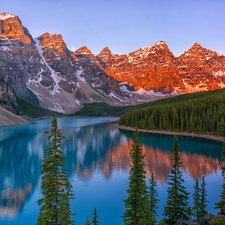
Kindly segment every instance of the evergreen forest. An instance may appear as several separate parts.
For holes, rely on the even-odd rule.
[[[220,123],[224,123],[224,119],[222,113],[221,113],[223,109],[222,105],[223,99],[224,89],[221,90],[191,94],[187,94],[183,96],[179,96],[161,101],[157,101],[153,104],[146,107],[142,108],[132,111],[120,116],[119,125],[123,125],[131,127],[136,127],[141,129],[154,130],[159,130],[179,132],[198,133],[211,134],[216,135],[220,135]]]
[[[185,189],[184,182],[183,173],[181,169],[182,158],[178,141],[175,135],[171,156],[170,154],[170,159],[173,163],[173,167],[169,175],[169,179],[167,185],[167,200],[165,205],[163,214],[164,218],[157,224],[157,214],[159,198],[158,197],[157,184],[153,172],[149,181],[149,188],[146,183],[146,175],[143,150],[141,141],[139,139],[139,133],[137,127],[130,152],[132,163],[130,164],[129,181],[129,186],[127,190],[127,198],[123,200],[125,207],[125,211],[121,217],[123,221],[124,225],[173,225],[180,220],[189,220],[193,217],[197,219],[198,224],[204,224],[204,216],[209,212],[206,210],[208,201],[207,200],[206,186],[207,184],[203,175],[200,185],[198,179],[194,185],[193,202],[193,207],[189,206],[188,201],[190,193]],[[64,163],[66,159],[64,157],[61,142],[64,137],[58,128],[56,116],[54,116],[50,133],[48,137],[49,143],[49,147],[44,149],[44,156],[42,162],[42,191],[43,197],[37,201],[40,206],[39,213],[37,220],[37,224],[59,224],[72,225],[76,222],[70,217],[77,214],[71,211],[70,201],[75,199],[71,184],[67,176],[67,170],[64,169]],[[215,208],[220,210],[220,216],[213,217],[212,225],[217,225],[224,224],[225,194],[225,156],[225,144],[224,146],[221,159],[223,166],[221,167],[223,179],[222,190],[220,196],[220,201],[215,204]],[[95,207],[92,220],[87,219],[85,225],[99,225],[96,207]],[[219,125],[223,128],[225,127],[225,122]],[[220,130],[224,136],[224,129]],[[221,113],[225,116],[225,110]],[[47,130],[45,133],[49,133]]]

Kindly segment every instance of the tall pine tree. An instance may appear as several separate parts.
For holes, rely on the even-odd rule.
[[[158,197],[158,193],[156,189],[157,184],[156,183],[153,172],[149,181],[150,184],[149,189],[149,195],[150,207],[150,211],[151,211],[153,215],[153,220],[154,218],[155,222],[157,221],[156,217],[158,216],[157,211],[158,207],[158,203],[160,200],[156,197]]]
[[[223,179],[222,190],[220,196],[220,201],[218,201],[215,205],[215,209],[219,209],[220,210],[219,213],[220,215],[224,215],[222,217],[218,219],[214,222],[213,221],[212,225],[216,225],[225,224],[225,145],[224,143],[222,153],[221,160],[223,164],[221,168]],[[225,114],[225,96],[223,96],[223,100],[222,117],[223,115],[222,122],[223,120],[224,122]],[[223,122],[220,125],[221,128],[220,133],[221,135],[225,136],[225,123]],[[225,139],[224,140],[225,142]]]
[[[41,172],[42,176],[42,180],[43,198],[37,201],[41,207],[39,211],[39,214],[37,222],[38,225],[49,224],[71,225],[75,223],[75,221],[71,219],[71,215],[75,215],[71,213],[70,200],[74,199],[74,195],[71,190],[72,186],[69,181],[67,176],[67,172],[64,168],[65,159],[62,151],[61,142],[64,137],[62,136],[61,132],[58,128],[56,116],[54,116],[50,133],[48,137],[49,143],[49,147],[44,149],[44,158],[42,161],[42,168]]]
[[[221,160],[223,163],[222,167],[221,167],[223,179],[222,189],[220,196],[220,201],[218,201],[215,205],[215,209],[219,209],[220,210],[219,213],[220,215],[224,215],[225,217],[225,144],[224,144]]]
[[[199,182],[197,179],[194,186],[194,192],[192,196],[193,196],[193,202],[194,206],[192,208],[193,214],[192,212],[193,216],[197,219],[200,219],[200,191]]]
[[[84,225],[91,225],[91,223],[89,219],[87,219]]]
[[[188,196],[190,193],[187,192],[185,187],[182,184],[184,181],[181,169],[180,169],[182,162],[182,158],[180,152],[178,141],[177,137],[175,135],[174,141],[174,145],[172,151],[171,159],[174,163],[173,168],[170,175],[169,174],[168,191],[167,189],[168,195],[163,215],[165,216],[164,219],[165,223],[169,225],[174,225],[177,221],[179,219],[189,220],[191,213],[191,209],[188,205],[188,201],[189,197]]]
[[[134,137],[134,141],[132,145],[132,149],[130,150],[130,154],[132,158],[132,163],[130,166],[129,187],[127,191],[128,195],[127,199],[123,200],[126,208],[122,217],[125,225],[149,225],[154,224],[153,214],[151,213],[150,208],[146,183],[146,178],[145,176],[146,172],[144,169],[144,165],[145,165],[143,161],[144,157],[143,152],[141,141],[139,139],[139,134],[137,128]]]
[[[92,220],[92,224],[94,225],[98,225],[99,223],[99,221],[97,219],[97,211],[95,207]]]
[[[207,185],[205,181],[204,177],[203,175],[202,179],[200,191],[200,207],[199,214],[200,218],[205,216],[208,213],[206,209],[207,208],[207,204],[205,204],[209,201],[206,200],[207,193],[206,192],[206,185]]]
[[[220,196],[220,201],[215,204],[215,209],[219,209],[220,210],[219,213],[220,214],[225,216],[225,145],[224,143],[222,153],[221,160],[223,164],[221,168],[223,179],[222,190]],[[220,131],[221,135],[225,136],[225,123],[223,122],[219,125],[221,126],[221,130]],[[224,95],[222,113],[224,119],[225,117],[225,97]]]

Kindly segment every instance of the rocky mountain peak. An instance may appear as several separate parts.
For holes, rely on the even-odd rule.
[[[160,41],[156,42],[153,46],[150,47],[153,49],[163,50],[167,51],[171,52],[170,51],[167,45],[164,41]]]
[[[92,52],[85,46],[82,47],[75,51],[75,53],[84,54],[92,54]]]
[[[98,61],[97,59],[92,53],[86,46],[84,46],[75,51],[75,54],[77,58],[81,61],[85,63],[93,64],[93,63],[98,65],[99,66],[100,66]]]
[[[97,55],[101,55],[112,54],[109,48],[107,47],[103,48],[102,51]]]
[[[181,60],[185,60],[183,59],[190,60],[190,58],[192,58],[196,60],[206,60],[210,58],[208,57],[211,57],[218,56],[217,52],[209,50],[201,46],[200,44],[196,43],[192,46],[192,47],[183,53],[182,55],[178,57],[180,61]]]
[[[59,34],[54,34],[52,35],[48,33],[44,33],[43,35],[38,38],[40,42],[40,44],[44,46],[44,50],[51,49],[57,50],[59,52],[64,52],[67,48],[65,42],[63,40],[61,35]]]
[[[194,48],[201,48],[203,47],[199,44],[197,43],[193,43],[195,44],[191,47]]]
[[[29,31],[25,28],[23,27],[21,22],[17,16],[13,16],[12,14],[8,13],[4,13],[0,14],[0,38],[4,40],[7,39],[14,39],[14,40],[23,42],[24,44],[28,44],[30,45],[32,40],[31,39],[29,35]]]
[[[153,45],[145,47],[142,48],[136,51],[129,54],[130,55],[132,56],[133,55],[139,56],[140,58],[155,57],[162,56],[162,54],[165,55],[165,54],[168,55],[173,58],[174,57],[172,53],[169,49],[165,42],[163,41],[158,41]]]
[[[3,12],[5,13],[1,13],[0,16],[0,20],[6,20],[6,19],[15,17],[15,16],[8,12],[7,13]]]
[[[113,55],[108,47],[105,47],[97,56],[97,58],[100,63],[100,64],[103,69],[108,71],[108,69],[109,71],[112,65],[111,60],[113,59]]]
[[[154,46],[157,46],[166,47],[164,46],[168,47],[164,41],[159,41],[155,43]]]
[[[193,52],[191,53],[197,52],[195,53],[200,52],[207,52],[208,50],[207,49],[202,47],[200,44],[196,43],[194,43],[194,45],[186,52]]]

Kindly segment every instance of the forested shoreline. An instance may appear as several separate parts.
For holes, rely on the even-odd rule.
[[[120,116],[119,125],[122,125],[135,128],[136,127],[140,129],[166,131],[180,132],[195,133],[206,134],[210,134],[218,136],[220,135],[220,123],[224,123],[224,119],[222,113],[222,103],[224,98],[223,94],[225,90],[218,92],[204,93],[198,97],[189,99],[188,98],[183,101],[171,102],[157,105],[153,105],[148,107],[132,111]]]

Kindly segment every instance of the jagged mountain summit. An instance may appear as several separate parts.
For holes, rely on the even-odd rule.
[[[108,48],[104,48],[98,56],[104,64],[101,68],[108,70],[111,75],[116,79],[124,82],[133,87],[137,91],[141,89],[148,91],[160,92],[164,94],[171,93],[185,93],[198,91],[219,89],[225,87],[224,83],[225,67],[225,56],[204,48],[200,45],[196,43],[187,51],[179,57],[174,56],[172,52],[169,49],[165,42],[160,41],[149,47],[144,47],[134,52],[124,55],[112,54]]]
[[[0,24],[1,28],[0,32],[0,58],[14,64],[19,69],[16,75],[14,70],[9,69],[0,75],[20,94],[25,95],[30,94],[27,90],[28,87],[38,98],[41,106],[48,109],[64,113],[71,113],[81,108],[83,103],[100,102],[106,102],[117,105],[132,104],[135,99],[131,99],[128,95],[121,91],[119,82],[112,77],[107,75],[98,65],[84,62],[72,52],[69,50],[63,40],[61,35],[53,35],[46,33],[34,39],[26,28],[22,24],[19,18],[8,13],[0,14]],[[144,96],[143,101],[148,100]]]
[[[15,16],[9,13],[1,13],[0,18],[0,59],[5,60],[5,65],[13,65],[15,66],[1,68],[0,75],[19,95],[29,95],[28,88],[38,97],[40,105],[48,109],[64,113],[71,113],[80,109],[83,103],[102,102],[106,102],[112,105],[122,105],[137,104],[176,94],[206,90],[211,90],[225,87],[225,56],[206,49],[197,44],[191,48],[179,57],[175,57],[164,41],[160,41],[151,46],[142,48],[126,55],[121,55],[113,54],[107,46],[96,56],[85,46],[73,52],[68,49],[61,35],[45,33],[35,39],[23,25],[18,16]]]

